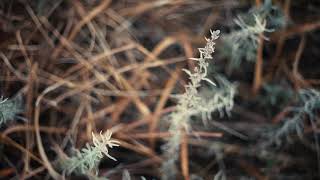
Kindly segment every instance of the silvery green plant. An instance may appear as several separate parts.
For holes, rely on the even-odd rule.
[[[232,31],[229,35],[226,36],[222,39],[224,47],[222,52],[224,56],[230,58],[229,65],[229,71],[232,71],[234,68],[239,67],[243,59],[245,59],[248,61],[254,61],[255,59],[258,46],[261,33],[262,35],[266,32],[272,31],[266,28],[267,24],[265,18],[257,14],[253,14],[254,19],[255,20],[251,23],[246,22],[243,17],[239,16],[234,20],[236,25],[241,29]],[[267,40],[267,38],[263,35],[263,39]]]
[[[60,160],[60,165],[62,170],[67,174],[75,173],[76,174],[87,174],[91,172],[95,172],[97,175],[97,168],[100,162],[104,156],[106,156],[111,159],[115,161],[117,160],[109,154],[109,149],[107,148],[112,148],[116,146],[119,146],[120,143],[118,141],[111,138],[112,134],[112,132],[107,130],[105,134],[100,133],[99,137],[94,135],[96,134],[92,133],[92,139],[93,143],[92,145],[86,144],[86,147],[82,148],[79,152],[79,150],[76,151],[76,155],[71,157],[65,157]]]
[[[162,165],[162,179],[175,179],[177,172],[175,164],[179,156],[179,152],[180,144],[183,133],[187,133],[191,131],[191,127],[190,122],[192,117],[200,115],[204,118],[203,120],[207,119],[212,112],[218,111],[222,112],[223,110],[230,111],[233,105],[233,98],[225,98],[225,94],[221,92],[214,95],[210,97],[205,97],[199,92],[203,81],[207,82],[208,84],[215,85],[211,80],[207,78],[208,71],[207,69],[209,65],[208,61],[212,59],[212,54],[215,49],[215,42],[219,37],[220,30],[211,31],[211,37],[206,39],[207,43],[204,48],[198,48],[200,56],[199,58],[190,58],[198,63],[196,67],[195,67],[193,72],[186,69],[182,69],[189,77],[189,83],[185,87],[185,92],[186,93],[174,96],[177,100],[176,110],[167,117],[170,124],[169,131],[172,135],[167,142],[163,147],[165,154],[166,161]],[[229,96],[234,97],[234,89],[232,86],[231,95]]]
[[[16,116],[17,114],[21,113],[23,109],[22,106],[22,97],[19,95],[11,99],[0,97],[0,126],[1,126],[10,120],[13,120]]]
[[[286,18],[284,13],[281,8],[280,8],[272,3],[272,0],[265,0],[263,4],[260,6],[256,6],[252,8],[249,12],[249,15],[252,14],[258,14],[266,19],[267,23],[268,21],[267,28],[270,29],[279,29],[285,27],[288,23],[289,19]],[[253,16],[247,16],[248,19],[249,17],[249,19]]]
[[[207,120],[211,120],[211,112],[218,112],[221,118],[225,113],[230,116],[230,111],[231,111],[234,105],[234,98],[236,94],[236,89],[237,85],[234,83],[229,82],[224,76],[217,74],[215,75],[215,79],[217,82],[217,86],[211,86],[208,88],[204,88],[200,93],[201,98],[207,100],[202,102],[207,104],[205,106],[205,104],[201,107],[199,107],[201,112],[202,120],[206,123]]]
[[[276,143],[277,145],[281,145],[282,141],[285,139],[290,142],[290,135],[295,134],[293,133],[297,134],[300,138],[303,138],[303,132],[306,118],[307,119],[308,119],[315,130],[316,126],[316,122],[317,116],[316,111],[320,109],[320,93],[318,90],[312,89],[303,89],[298,92],[298,101],[296,106],[291,106],[293,107],[289,108],[289,112],[287,117],[283,119],[283,123],[281,127],[277,129],[273,134],[272,132],[272,137],[271,141],[272,143]]]
[[[302,141],[303,137],[303,133],[306,121],[308,119],[313,130],[313,134],[315,143],[315,149],[317,153],[318,167],[320,173],[320,152],[319,139],[317,133],[316,134],[317,128],[317,119],[319,119],[318,115],[320,107],[320,92],[315,89],[303,89],[298,92],[298,101],[296,106],[289,107],[289,113],[286,118],[284,118],[282,126],[274,132],[269,134],[271,137],[267,145],[275,144],[279,147],[281,145],[285,142],[291,142],[291,135],[296,134]]]
[[[231,32],[222,39],[223,43],[223,46],[221,46],[221,51],[224,56],[230,59],[228,69],[230,73],[234,68],[238,68],[243,60],[251,62],[255,61],[259,40],[259,36],[262,35],[264,41],[268,39],[263,35],[268,32],[272,32],[274,30],[279,29],[285,26],[287,21],[281,9],[273,5],[271,0],[266,0],[263,5],[250,9],[247,13],[239,15],[234,21],[237,28],[232,30]]]

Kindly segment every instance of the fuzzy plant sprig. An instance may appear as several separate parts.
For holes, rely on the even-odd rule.
[[[225,101],[223,94],[219,94],[208,97],[203,97],[200,92],[199,92],[203,81],[204,81],[212,85],[216,85],[211,80],[207,78],[209,62],[208,61],[212,59],[212,55],[215,49],[215,42],[219,37],[220,30],[211,31],[211,37],[206,39],[207,42],[205,48],[198,48],[200,56],[199,58],[190,58],[198,63],[192,72],[186,69],[182,69],[189,77],[189,83],[185,87],[185,93],[175,96],[177,103],[175,111],[168,115],[168,121],[170,124],[169,131],[172,135],[169,139],[167,143],[163,146],[163,150],[165,153],[166,160],[162,165],[162,179],[176,179],[176,172],[175,163],[179,156],[179,150],[182,137],[184,133],[188,133],[191,129],[190,122],[192,117],[199,115],[202,115],[202,117],[208,117],[212,112],[225,110],[228,111],[233,107],[233,101]],[[231,91],[231,96],[233,97],[235,91]]]
[[[320,93],[318,90],[312,89],[303,89],[298,92],[298,101],[296,106],[291,106],[293,107],[289,108],[288,115],[289,116],[285,117],[283,125],[279,128],[273,133],[272,132],[272,137],[270,143],[274,143],[280,146],[284,139],[285,139],[290,142],[290,137],[293,133],[297,134],[300,138],[303,138],[303,133],[305,122],[304,122],[306,118],[309,119],[310,123],[315,130],[316,126],[316,120],[317,112],[320,108]]]
[[[264,17],[257,14],[253,14],[254,19],[255,20],[251,23],[246,22],[243,17],[239,16],[235,21],[236,25],[241,29],[232,31],[229,35],[225,36],[222,41],[223,41],[224,47],[222,48],[222,52],[225,56],[230,58],[229,71],[232,71],[235,67],[239,67],[243,59],[245,59],[248,61],[253,61],[255,58],[259,40],[259,36],[264,34],[266,32],[271,32],[272,30],[266,28],[267,23]],[[268,39],[263,35],[264,40]]]
[[[22,97],[19,95],[11,99],[0,97],[0,127],[4,124],[10,120],[13,120],[16,116],[18,114],[22,112]]]
[[[285,17],[283,12],[277,6],[273,5],[271,0],[265,0],[261,6],[254,7],[249,10],[246,14],[241,14],[234,20],[236,28],[231,31],[232,32],[222,38],[223,46],[220,46],[221,53],[230,60],[228,68],[229,73],[231,73],[233,69],[238,68],[244,59],[245,60],[251,62],[255,61],[260,35],[262,35],[263,39],[267,40],[264,34],[284,27],[288,21]]]
[[[82,150],[77,150],[76,155],[71,157],[64,157],[64,158],[60,160],[60,165],[62,170],[64,170],[66,174],[76,173],[77,174],[86,174],[93,171],[96,171],[99,164],[103,157],[106,156],[111,159],[115,161],[117,160],[109,154],[109,149],[107,148],[112,148],[116,146],[119,146],[120,142],[111,138],[112,134],[112,132],[107,130],[103,135],[101,131],[98,137],[93,133],[92,132],[92,137],[93,145],[86,144],[86,147],[81,149]]]
[[[303,141],[304,135],[304,130],[307,119],[310,123],[311,127],[313,130],[313,135],[315,146],[314,146],[317,153],[318,168],[318,172],[320,172],[320,149],[319,138],[316,132],[317,130],[317,126],[319,117],[320,103],[320,92],[315,89],[301,89],[298,93],[298,100],[295,106],[289,108],[287,116],[283,119],[283,123],[280,128],[278,128],[274,131],[268,134],[269,140],[265,145],[269,146],[274,144],[278,147],[287,142],[291,143],[291,136],[295,134]]]
[[[224,76],[217,74],[216,73],[215,81],[216,80],[218,85],[216,86],[212,86],[209,88],[203,89],[200,93],[201,98],[202,96],[202,105],[198,106],[199,110],[202,114],[201,115],[203,122],[205,123],[209,120],[211,120],[211,113],[214,112],[218,112],[221,118],[225,113],[229,116],[232,109],[234,105],[234,98],[236,94],[237,90],[237,85],[238,84],[229,82]]]

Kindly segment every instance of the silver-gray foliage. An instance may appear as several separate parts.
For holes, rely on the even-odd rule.
[[[230,60],[228,69],[230,73],[234,68],[238,68],[243,60],[250,61],[255,61],[259,39],[259,36],[262,35],[263,39],[266,40],[268,39],[264,36],[264,33],[284,27],[286,23],[286,19],[281,10],[281,9],[273,5],[271,0],[266,0],[262,6],[252,8],[248,13],[240,15],[234,20],[237,27],[222,39],[223,43],[223,46],[220,46],[221,53]]]
[[[23,111],[22,104],[22,99],[21,95],[19,95],[11,99],[4,99],[2,96],[0,99],[0,126],[1,126],[7,122],[7,121],[12,120],[16,117],[16,115],[22,112]]]
[[[199,48],[200,58],[190,58],[198,63],[193,72],[183,69],[189,77],[189,83],[185,87],[185,92],[186,93],[174,96],[178,100],[175,111],[173,112],[167,117],[170,124],[169,131],[172,135],[166,144],[162,147],[166,158],[162,165],[162,179],[175,179],[177,172],[175,164],[176,161],[179,157],[179,149],[183,133],[184,132],[189,133],[191,129],[190,121],[192,117],[201,115],[203,119],[201,120],[206,120],[210,118],[210,114],[217,111],[221,113],[224,111],[229,112],[233,105],[233,97],[235,93],[235,88],[232,84],[224,83],[227,81],[221,81],[224,85],[228,86],[229,92],[216,90],[209,97],[201,95],[200,90],[203,81],[207,82],[208,84],[215,85],[211,80],[207,78],[208,71],[207,69],[209,65],[208,61],[212,59],[212,54],[215,48],[215,40],[218,39],[220,31],[216,30],[217,31],[211,31],[211,38],[205,40],[208,42],[204,48]]]
[[[76,151],[76,155],[71,157],[67,157],[63,159],[60,160],[60,165],[62,170],[63,170],[68,174],[74,173],[79,174],[86,174],[89,172],[97,170],[97,168],[101,160],[104,156],[106,156],[115,161],[117,160],[109,154],[109,152],[108,148],[113,148],[111,147],[119,146],[119,142],[115,140],[111,139],[112,132],[108,131],[104,134],[100,134],[97,138],[92,132],[93,144],[93,145],[86,144],[86,147]]]
[[[298,101],[296,106],[292,106],[289,110],[289,116],[288,116],[284,119],[283,120],[283,125],[272,134],[272,139],[270,140],[278,145],[280,145],[285,138],[288,141],[290,141],[290,137],[293,133],[297,134],[300,138],[303,138],[303,133],[306,117],[310,121],[312,126],[314,127],[316,119],[316,110],[320,110],[320,93],[318,90],[312,89],[303,89],[298,92]]]

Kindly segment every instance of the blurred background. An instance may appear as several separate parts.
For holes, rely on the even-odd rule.
[[[65,175],[65,179],[186,179],[203,180],[250,179],[265,180],[270,179],[295,180],[320,178],[319,116],[320,102],[320,1],[314,0],[103,0],[1,0],[0,5],[0,174],[0,179],[52,179],[52,171],[63,175],[65,170],[58,167],[62,155],[72,156],[74,150],[84,148],[86,143],[91,144],[92,134],[112,130],[114,138],[121,142],[121,146],[108,150],[117,161],[103,158],[97,167],[98,173],[81,175],[74,173]],[[164,146],[170,137],[168,115],[174,112],[178,101],[170,95],[184,93],[189,79],[183,68],[193,71],[197,64],[188,58],[199,57],[198,48],[204,47],[210,35],[210,30],[220,30],[220,38],[216,41],[214,57],[209,63],[208,76],[217,86],[204,83],[199,93],[208,100],[219,94],[221,101],[233,104],[231,110],[220,109],[209,115],[211,120],[205,121],[199,116],[192,117],[190,124],[191,129],[181,143],[181,151],[173,166],[165,167],[168,160]],[[176,174],[166,177],[174,169],[178,170]]]

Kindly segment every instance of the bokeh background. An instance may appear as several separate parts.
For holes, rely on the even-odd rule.
[[[1,0],[0,5],[0,96],[8,101],[0,105],[1,118],[0,129],[0,179],[52,179],[48,170],[48,163],[61,175],[64,170],[58,168],[61,154],[71,155],[74,149],[80,149],[91,142],[91,133],[112,129],[114,138],[121,142],[121,146],[108,150],[117,161],[105,158],[98,164],[99,173],[93,176],[72,174],[66,175],[66,179],[108,178],[113,179],[161,179],[170,171],[162,166],[167,160],[163,146],[171,135],[168,129],[167,115],[174,111],[177,101],[170,95],[184,93],[184,86],[189,80],[182,68],[192,71],[196,63],[188,58],[200,56],[197,49],[204,46],[211,30],[220,30],[220,37],[216,42],[216,49],[209,67],[208,78],[217,84],[215,88],[206,84],[201,87],[203,96],[209,99],[220,93],[235,104],[230,112],[215,112],[210,115],[211,119],[203,123],[201,116],[192,118],[192,129],[182,141],[181,155],[175,163],[178,173],[171,179],[210,179],[221,180],[230,179],[285,180],[320,179],[319,121],[320,95],[320,1],[314,0],[126,0]],[[235,88],[235,95],[230,99],[228,95],[231,85]]]

